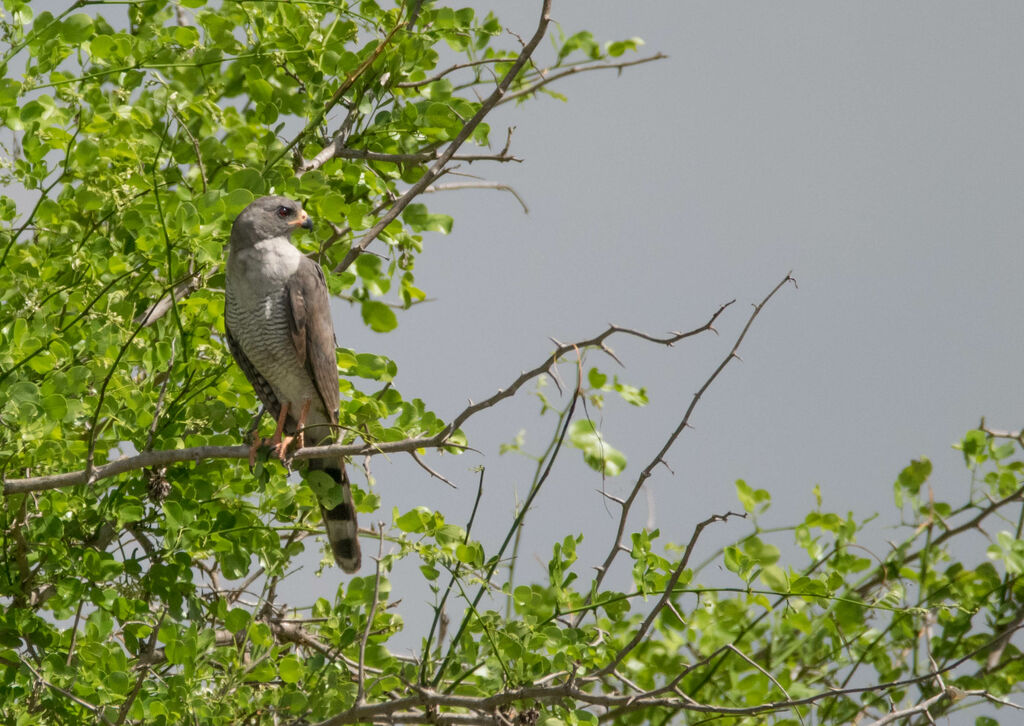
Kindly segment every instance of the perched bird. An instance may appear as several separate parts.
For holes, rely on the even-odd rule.
[[[226,272],[225,328],[230,351],[259,397],[277,423],[272,445],[282,459],[293,436],[301,446],[333,443],[337,438],[339,387],[335,339],[325,278],[320,266],[302,254],[291,242],[291,234],[299,227],[312,229],[312,222],[299,203],[284,196],[259,197],[243,210],[232,225]],[[355,509],[342,457],[309,459],[309,469],[327,472],[339,489],[320,502],[327,535],[336,563],[347,572],[357,571],[361,560]]]

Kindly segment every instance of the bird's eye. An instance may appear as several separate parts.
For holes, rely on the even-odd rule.
[[[287,207],[282,206],[277,209],[277,213],[279,217],[283,218],[287,218],[293,214],[293,210]]]

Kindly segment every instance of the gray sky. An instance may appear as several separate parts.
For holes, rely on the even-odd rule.
[[[669,459],[675,475],[661,469],[650,483],[664,539],[680,541],[708,514],[735,508],[734,479],[772,491],[776,505],[765,523],[788,524],[814,506],[810,489],[820,483],[826,509],[863,515],[887,509],[882,524],[893,524],[892,481],[911,458],[926,455],[937,465],[932,480],[938,498],[965,499],[971,481],[953,444],[984,415],[993,427],[1020,427],[1022,403],[1019,298],[1024,235],[1022,120],[1024,116],[1024,4],[935,2],[777,3],[672,2],[603,3],[562,0],[553,11],[567,33],[587,27],[600,39],[645,38],[645,52],[664,51],[670,58],[623,73],[578,75],[558,87],[570,101],[539,100],[490,119],[497,139],[502,122],[517,125],[512,148],[524,164],[471,168],[474,173],[514,185],[531,207],[526,217],[508,194],[478,191],[424,201],[457,219],[451,237],[431,237],[417,269],[418,282],[438,301],[406,313],[396,333],[380,337],[339,320],[341,344],[387,351],[400,363],[399,389],[426,395],[440,415],[451,415],[466,397],[483,398],[550,351],[549,335],[564,341],[590,336],[610,321],[655,332],[696,327],[720,304],[736,296],[738,303],[720,323],[721,337],[692,340],[668,351],[619,340],[624,381],[647,386],[653,403],[645,411],[610,405],[602,427],[611,443],[629,455],[630,467],[609,489],[621,492],[662,443],[692,395],[727,350],[753,303],[792,268],[800,289],[783,291],[759,319],[742,352],[744,362],[728,370],[712,389]],[[606,550],[613,523],[596,493],[600,478],[587,475],[573,454],[558,469],[529,523],[523,571],[541,574],[531,555],[549,556],[552,531],[583,530],[594,548],[588,567]],[[525,401],[518,409],[481,415],[466,430],[488,457],[486,503],[495,517],[509,508],[514,487],[523,493],[530,464],[492,456],[523,426],[537,450],[547,429],[523,417],[537,406]],[[376,473],[385,502],[426,503],[446,511],[471,504],[474,478],[466,469],[480,458],[444,458],[438,466],[463,487],[457,494],[414,475],[392,482],[378,463]],[[499,12],[504,23],[526,36],[534,26],[537,3],[517,3]],[[882,531],[868,545],[881,555],[893,533]],[[606,372],[616,365],[591,357]]]

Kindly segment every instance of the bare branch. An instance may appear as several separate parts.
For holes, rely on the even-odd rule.
[[[384,536],[383,531],[383,522],[378,524],[378,535],[379,543],[373,594],[373,600],[367,616],[366,626],[362,635],[359,648],[357,680],[357,692],[355,703],[359,705],[365,704],[365,655],[366,647],[379,603],[379,593],[382,574],[382,556]]]
[[[978,428],[984,433],[993,438],[1012,439],[1022,446],[1024,446],[1024,429],[1013,431],[995,430],[987,427],[983,417]]]
[[[416,463],[432,477],[441,480],[454,490],[459,488],[447,478],[430,467],[420,458],[416,451],[411,451],[410,454]]]
[[[543,362],[534,368],[521,374],[509,387],[500,390],[491,397],[469,406],[450,423],[446,430],[450,429],[449,434],[457,429],[470,417],[481,410],[491,407],[500,401],[513,395],[527,382],[546,372],[563,356],[577,349],[598,348],[607,353],[612,353],[605,345],[607,338],[616,333],[640,338],[647,341],[670,347],[683,339],[714,330],[713,326],[717,318],[735,301],[731,301],[720,306],[704,325],[683,333],[675,332],[665,337],[658,337],[645,333],[611,324],[604,332],[590,339],[573,343],[559,345],[553,353]]]
[[[622,506],[615,538],[607,556],[598,571],[592,593],[597,591],[610,569],[621,548],[626,529],[628,516],[632,506],[647,480],[659,463],[664,463],[664,457],[682,432],[687,427],[692,414],[703,395],[731,361],[738,357],[737,352],[748,331],[763,308],[786,283],[796,281],[788,273],[754,309],[729,352],[694,395],[679,424],[656,455],[639,475],[629,495]],[[723,306],[704,328],[711,329],[716,317],[727,306]],[[578,625],[586,611],[581,611],[574,619],[574,625]],[[591,599],[589,594],[585,604],[590,605]]]
[[[297,172],[301,174],[319,168],[328,161],[335,158],[410,164],[430,162],[441,158],[446,154],[439,149],[413,153],[384,153],[361,149],[343,147],[343,140],[336,136],[325,148],[312,159],[302,162]],[[477,154],[451,155],[447,160],[465,161],[469,162],[480,161],[521,162],[522,160],[509,154],[506,149],[496,154]]]
[[[943,700],[948,698],[955,700],[949,690],[955,691],[959,694],[966,695],[966,692],[955,689],[944,689],[935,695],[908,708],[900,710],[892,710],[887,715],[882,718],[872,722],[867,726],[881,726],[899,721],[913,715],[927,712],[930,707]],[[981,695],[982,691],[977,694]]]
[[[499,102],[503,104],[533,93],[542,87],[567,76],[588,71],[614,69],[620,71],[624,68],[667,58],[668,56],[660,52],[651,56],[630,61],[586,64],[581,64],[567,68],[556,73],[550,73],[551,69],[538,70],[538,75],[542,76],[540,80],[507,96]]]
[[[528,206],[514,188],[508,185],[497,182],[482,182],[463,182],[429,186],[424,189],[422,193],[429,193],[467,189],[491,189],[510,192],[516,199],[525,213],[529,213]]]
[[[173,305],[188,297],[202,286],[205,280],[204,276],[199,272],[195,272],[183,281],[174,286],[171,292],[154,303],[142,314],[136,317],[133,322],[144,327],[151,326],[169,312]],[[219,266],[215,266],[209,273],[210,277],[218,272]]]
[[[537,29],[527,45],[513,63],[506,74],[476,112],[429,170],[399,198],[396,202],[362,238],[358,244],[353,245],[341,262],[333,269],[336,274],[348,268],[368,245],[402,212],[409,203],[440,176],[461,145],[468,139],[481,122],[506,94],[513,80],[529,59],[545,35],[550,21],[551,0],[544,0]]]
[[[612,694],[582,690],[571,677],[557,685],[530,686],[506,691],[485,698],[444,693],[426,688],[417,688],[415,694],[378,703],[355,706],[315,725],[328,726],[362,722],[424,722],[426,713],[430,714],[429,723],[501,723],[492,715],[499,709],[521,702],[541,704],[559,703],[569,699],[579,703],[610,709],[598,717],[601,722],[613,722],[626,713],[644,709],[659,708],[675,711],[714,714],[721,716],[748,716],[787,711],[840,696],[871,692],[880,693],[933,678],[934,673],[910,679],[841,690],[826,690],[801,698],[789,699],[742,707],[698,703],[685,696],[653,697],[646,694]],[[953,689],[958,700],[965,697],[992,698],[987,692],[980,690],[965,691]],[[437,713],[437,708],[459,708],[471,713]],[[955,696],[944,690],[937,699]],[[1015,704],[1008,703],[1012,707],[1021,708]]]
[[[488,64],[508,63],[512,60],[508,58],[488,58],[454,65],[432,76],[422,80],[416,81],[408,81],[396,83],[394,87],[401,88],[414,88],[429,84],[434,82],[453,72],[470,67]]]

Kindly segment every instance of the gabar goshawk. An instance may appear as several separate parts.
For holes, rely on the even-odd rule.
[[[318,264],[303,255],[291,242],[291,234],[299,227],[312,229],[312,222],[299,203],[284,196],[259,197],[243,210],[232,225],[225,283],[225,327],[230,351],[277,425],[272,443],[282,459],[293,436],[301,444],[328,444],[338,440],[339,380],[336,358],[336,343],[324,273]],[[358,570],[361,559],[356,518],[350,486],[342,457],[309,459],[308,469],[327,473],[339,489],[328,499],[335,504],[321,507],[328,539],[337,564],[348,573]]]

